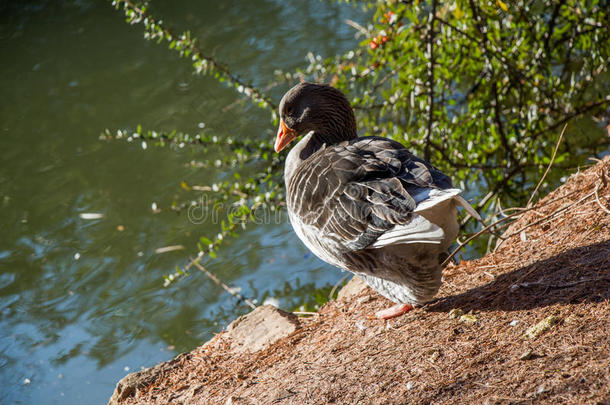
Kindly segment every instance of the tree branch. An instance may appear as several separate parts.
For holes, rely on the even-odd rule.
[[[437,4],[436,0],[432,0],[431,8],[428,20],[429,26],[426,43],[428,60],[428,74],[429,96],[429,105],[427,131],[425,136],[424,159],[429,161],[430,155],[430,141],[432,133],[432,129],[434,118],[434,90],[435,86],[434,71],[435,60],[434,53],[434,44],[435,38],[434,25],[436,13],[436,8]]]

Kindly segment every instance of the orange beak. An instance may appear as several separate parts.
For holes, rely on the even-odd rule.
[[[280,123],[277,134],[274,146],[275,152],[279,152],[287,146],[290,142],[296,138],[297,134],[294,130],[286,126],[283,120],[280,119]]]

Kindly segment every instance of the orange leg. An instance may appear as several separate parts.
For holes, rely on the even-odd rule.
[[[375,316],[380,319],[389,319],[400,316],[415,308],[410,304],[398,304],[389,308],[375,312]]]

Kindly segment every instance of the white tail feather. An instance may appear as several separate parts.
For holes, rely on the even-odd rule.
[[[398,225],[381,235],[370,247],[379,248],[396,244],[422,243],[433,244],[440,244],[443,240],[445,236],[443,229],[432,223],[422,216],[414,214],[412,219],[408,224],[402,225]]]
[[[453,188],[455,189],[446,189],[442,190],[432,189],[425,195],[419,195],[414,198],[418,204],[413,212],[421,212],[439,204],[449,199],[454,199],[456,204],[462,207],[473,217],[479,221],[482,221],[481,217],[471,205],[460,195],[462,190]],[[425,199],[418,201],[418,197],[424,197]]]
[[[477,220],[482,222],[482,219],[475,209],[460,195],[459,195],[455,197],[457,203],[461,206],[473,217]]]
[[[428,193],[425,195],[425,199],[418,201],[417,202],[418,198],[416,198],[417,205],[414,212],[418,212],[423,211],[439,204],[449,199],[453,198],[457,196],[461,193],[461,189],[446,189],[442,190],[438,189],[429,189]]]
[[[442,243],[445,237],[445,233],[442,228],[420,215],[414,214],[412,219],[408,224],[402,225],[398,225],[381,235],[370,247],[379,248],[395,244],[423,243],[432,244],[438,244]],[[425,211],[442,203],[453,198],[455,204],[465,208],[468,213],[477,220],[482,221],[482,219],[472,206],[460,195],[461,189],[447,189],[443,190],[433,189],[428,189],[425,193],[421,193],[413,197],[418,204],[415,209],[414,213]],[[453,210],[447,214],[455,215]]]

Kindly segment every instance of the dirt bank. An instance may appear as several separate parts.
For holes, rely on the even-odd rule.
[[[549,403],[607,403],[610,399],[610,198],[610,157],[593,167],[571,176],[565,184],[539,202],[537,208],[526,213],[507,230],[507,235],[514,234],[494,253],[477,260],[449,266],[444,273],[444,282],[436,301],[401,317],[387,321],[372,319],[370,314],[392,304],[357,281],[350,282],[338,300],[328,303],[314,316],[296,319],[286,314],[269,312],[260,323],[245,318],[201,347],[154,368],[128,376],[120,382],[111,403],[290,404],[351,403]],[[274,343],[251,353],[243,338],[244,326],[257,329],[256,335]],[[267,317],[285,325],[264,324]]]

